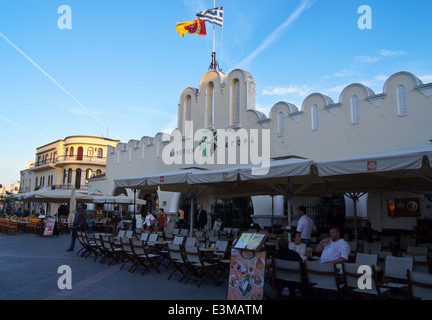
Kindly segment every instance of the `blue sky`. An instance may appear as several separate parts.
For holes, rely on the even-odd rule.
[[[0,0],[0,129],[3,134],[0,143],[0,184],[9,185],[20,178],[19,171],[24,168],[27,160],[34,160],[36,147],[73,135],[101,135],[120,139],[125,142],[175,127],[180,94],[187,86],[197,87],[210,64],[212,47],[212,26],[207,24],[208,36],[185,35],[182,39],[175,31],[176,22],[193,21],[197,12],[213,7],[213,0],[170,0],[160,1],[126,0],[121,1],[107,0]],[[357,82],[365,84],[377,93],[381,93],[386,78],[399,71],[410,71],[426,83],[432,81],[432,45],[428,38],[432,25],[432,0],[401,1],[363,0],[226,0],[216,1],[216,5],[225,4],[224,28],[216,27],[216,49],[218,61],[223,71],[228,73],[235,68],[241,68],[251,73],[256,83],[256,108],[267,114],[273,105],[279,101],[294,103],[300,110],[302,101],[311,93],[322,92],[338,103],[340,93],[345,86]],[[60,5],[68,5],[72,11],[72,29],[59,30],[57,22],[62,15],[57,12]],[[372,29],[361,30],[357,23],[362,14],[357,13],[360,5],[369,5],[372,10]]]

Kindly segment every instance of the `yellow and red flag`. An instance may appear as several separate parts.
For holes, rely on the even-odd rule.
[[[198,35],[206,35],[206,27],[205,22],[199,19],[196,20],[187,22],[177,23],[176,28],[177,31],[181,37],[184,37],[184,33],[188,33]]]

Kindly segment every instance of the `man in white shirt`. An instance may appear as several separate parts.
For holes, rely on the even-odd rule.
[[[344,239],[340,238],[340,230],[336,227],[332,227],[330,230],[330,238],[323,239],[317,247],[316,250],[318,253],[322,252],[321,257],[321,263],[330,263],[335,264],[344,262],[348,260],[350,252],[350,247],[348,243]]]
[[[300,217],[297,227],[296,231],[301,233],[301,239],[303,243],[305,243],[306,247],[310,245],[312,232],[316,232],[316,227],[312,219],[306,215],[306,209],[304,206],[300,206],[297,208],[297,212]]]

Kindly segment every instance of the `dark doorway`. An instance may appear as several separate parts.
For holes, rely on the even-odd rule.
[[[81,169],[77,169],[76,172],[75,189],[80,189],[81,183],[81,179],[82,171]]]
[[[83,147],[80,147],[78,148],[77,161],[82,161],[83,159]]]

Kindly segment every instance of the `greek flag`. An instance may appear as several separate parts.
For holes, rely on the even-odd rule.
[[[215,8],[206,10],[196,14],[196,16],[200,19],[204,21],[208,21],[209,22],[220,26],[223,27],[223,23],[224,7],[220,6]]]

